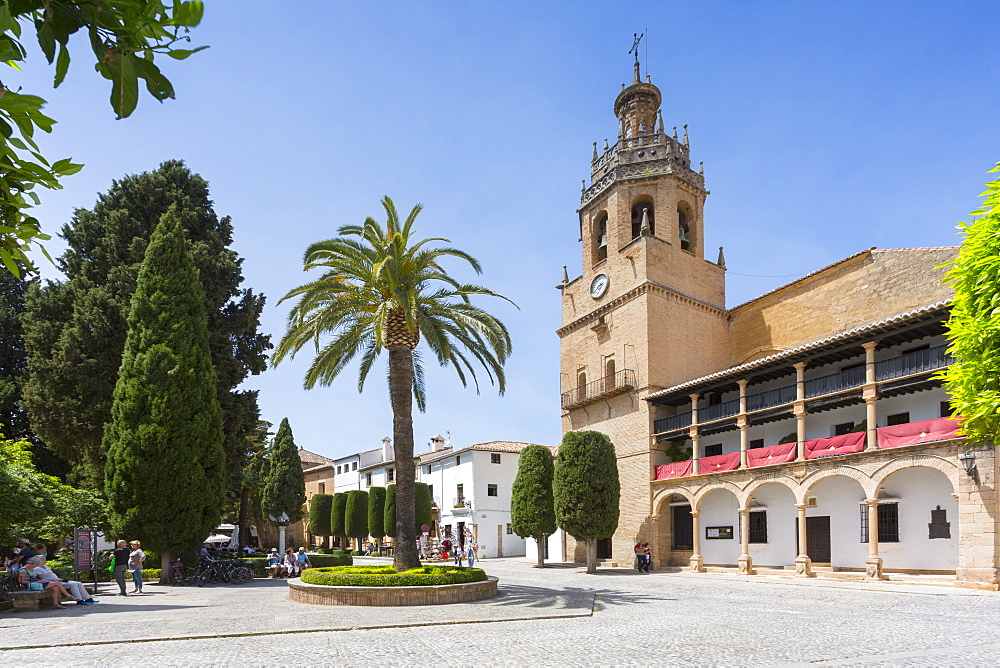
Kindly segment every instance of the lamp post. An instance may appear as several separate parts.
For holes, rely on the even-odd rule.
[[[963,466],[967,474],[978,483],[978,471],[976,463],[976,456],[974,451],[970,450],[964,450],[957,455],[958,460]]]
[[[289,518],[286,512],[283,511],[277,518],[271,515],[267,517],[278,526],[279,532],[279,553],[284,555],[286,547],[285,544],[285,530],[289,523]]]

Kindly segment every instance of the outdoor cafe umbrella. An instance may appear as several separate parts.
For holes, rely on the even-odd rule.
[[[231,537],[226,535],[221,534],[217,534],[208,537],[204,542],[209,543],[217,544],[228,543],[231,539]]]

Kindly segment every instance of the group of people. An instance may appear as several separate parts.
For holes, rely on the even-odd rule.
[[[634,552],[636,556],[636,567],[639,572],[649,573],[649,569],[652,561],[651,550],[648,542],[637,542],[634,547]]]
[[[60,578],[46,563],[46,556],[43,552],[35,550],[27,539],[21,538],[15,551],[7,560],[6,567],[9,572],[17,574],[19,584],[30,590],[50,592],[52,597],[52,608],[64,608],[63,600],[75,601],[79,605],[88,605],[99,602],[89,594],[82,582]]]
[[[272,577],[290,577],[300,574],[302,570],[313,567],[304,547],[300,547],[297,553],[289,547],[282,558],[277,548],[272,548],[267,560],[266,568],[271,573]]]
[[[141,541],[135,540],[128,543],[124,540],[118,540],[112,555],[112,571],[119,590],[118,596],[128,596],[125,574],[127,570],[131,573],[133,581],[132,594],[142,594],[143,581],[142,576],[143,565],[147,557],[141,548]]]

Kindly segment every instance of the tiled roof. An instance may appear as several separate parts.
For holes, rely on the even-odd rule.
[[[299,448],[298,451],[300,461],[304,462],[320,464],[321,463],[333,463],[334,460],[319,454],[306,450],[303,448]]]
[[[648,400],[678,392],[699,385],[729,376],[737,376],[774,362],[801,354],[837,341],[895,324],[904,322],[910,319],[945,308],[951,304],[950,300],[937,302],[893,316],[872,322],[819,339],[806,344],[704,376],[649,394],[641,398]]]

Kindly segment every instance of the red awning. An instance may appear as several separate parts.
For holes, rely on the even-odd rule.
[[[934,419],[878,428],[878,449],[885,449],[927,442],[939,441],[958,437],[959,422],[955,419],[950,417]]]
[[[748,467],[766,466],[764,465],[784,463],[795,461],[797,453],[797,442],[791,442],[760,448],[756,448],[747,450]]]
[[[663,480],[690,476],[692,473],[692,460],[686,460],[657,466],[655,480]]]
[[[704,474],[716,472],[735,470],[739,468],[740,462],[740,452],[732,453],[699,458],[699,474]]]
[[[830,455],[855,453],[863,450],[866,438],[866,432],[862,431],[828,438],[813,439],[805,442],[805,459],[811,459]]]

